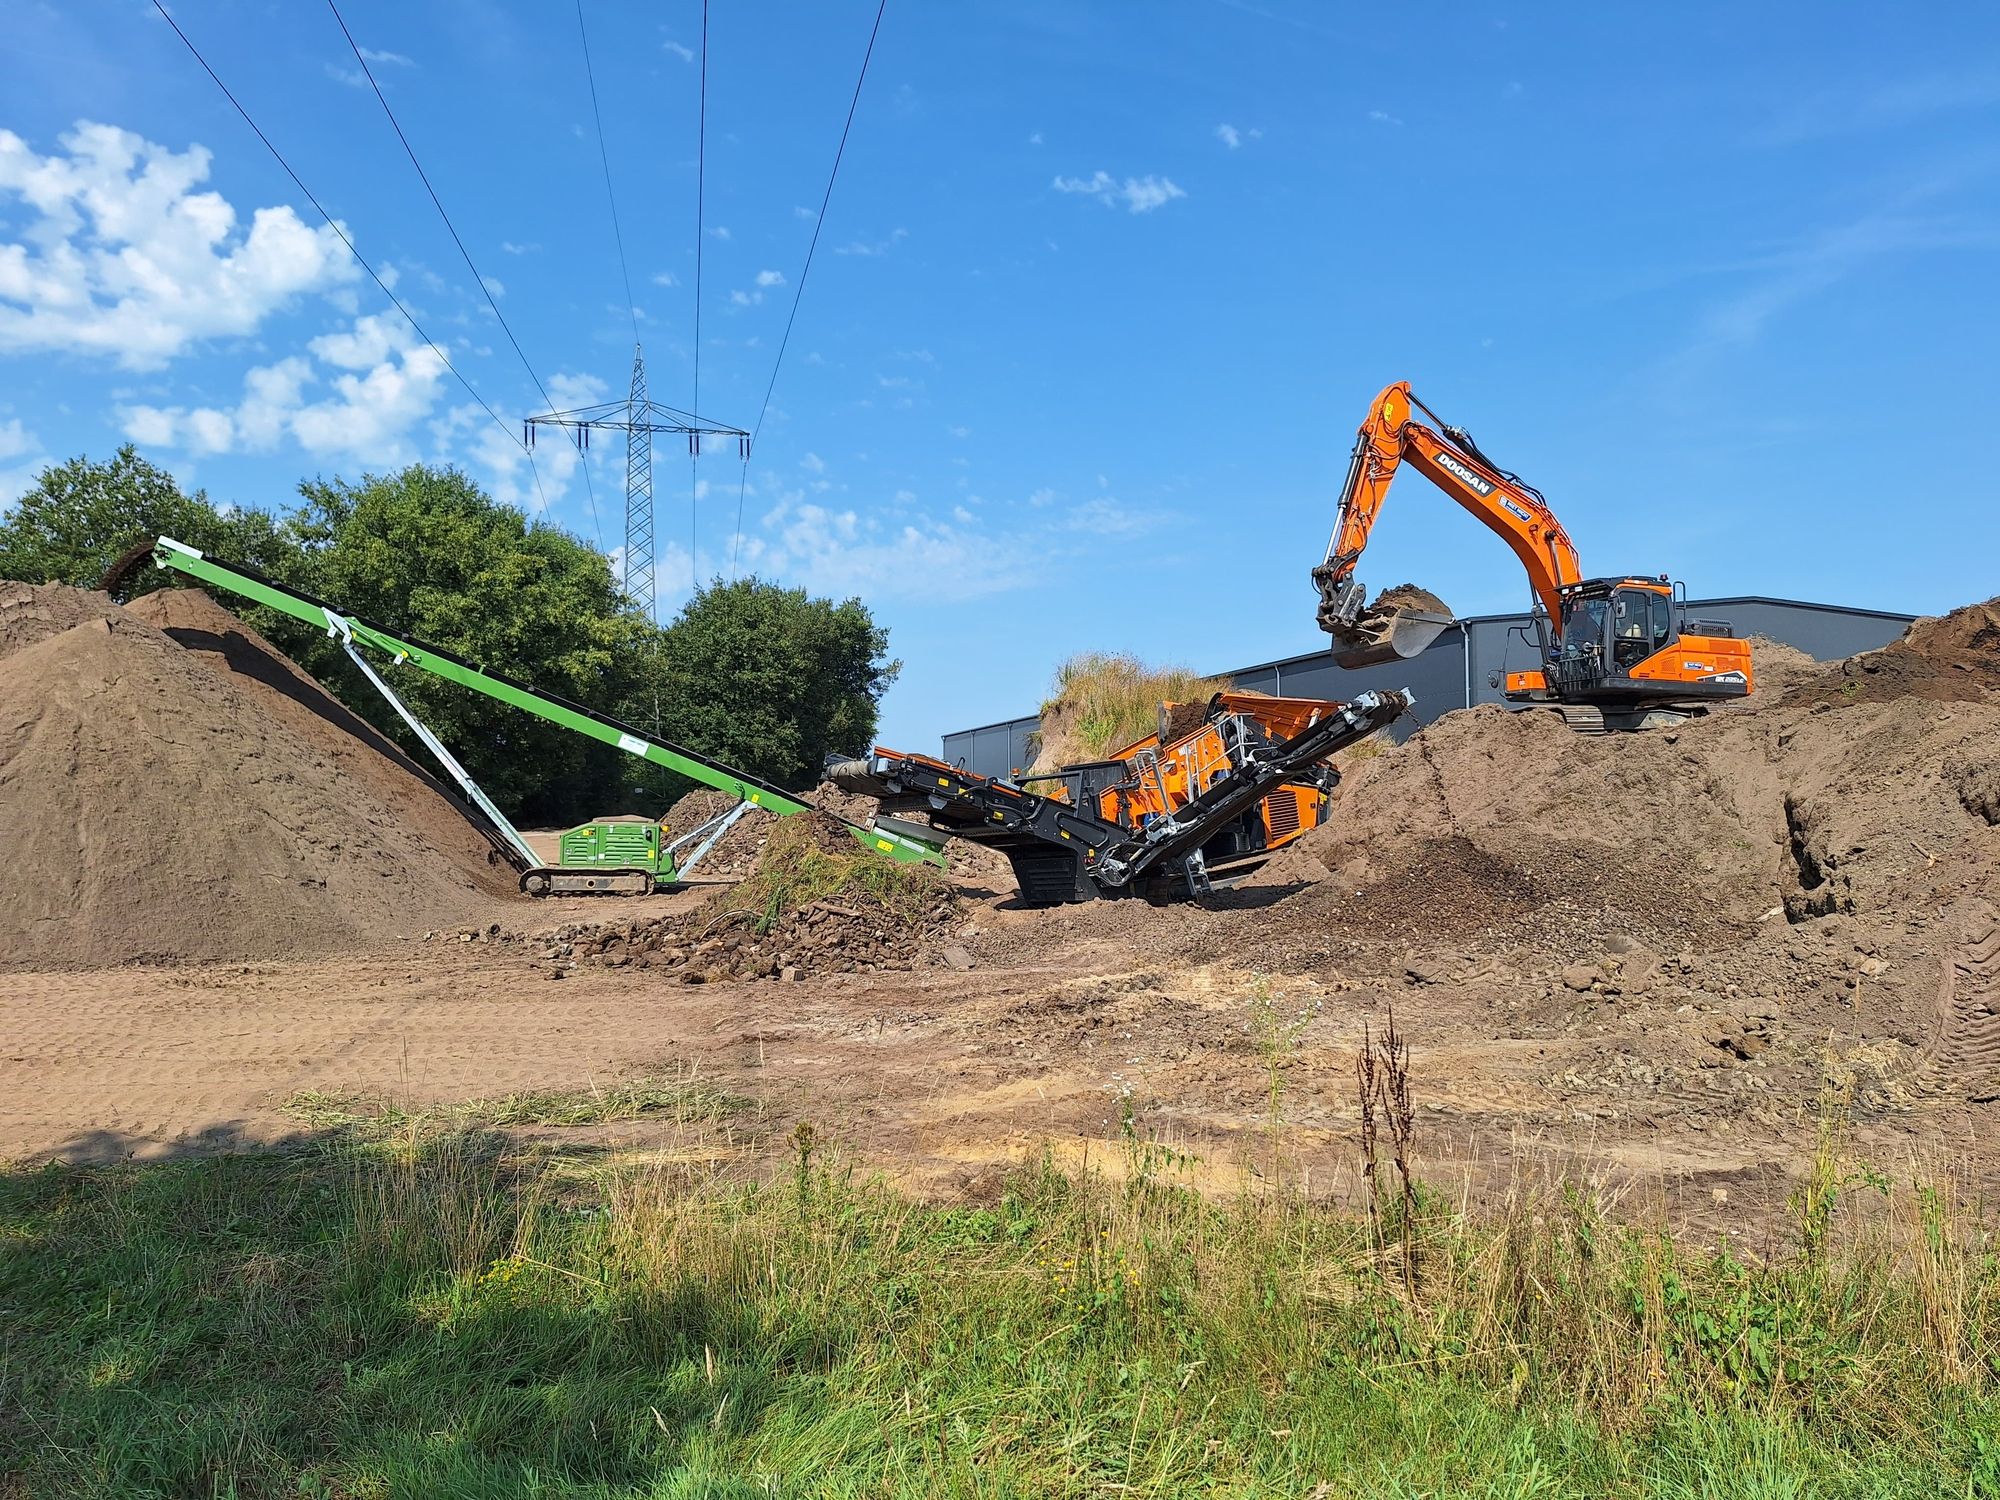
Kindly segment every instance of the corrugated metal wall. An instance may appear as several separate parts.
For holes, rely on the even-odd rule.
[[[1471,617],[1458,622],[1416,659],[1343,672],[1324,651],[1223,672],[1239,687],[1284,696],[1343,699],[1371,688],[1403,688],[1416,695],[1416,721],[1424,724],[1457,707],[1502,701],[1500,691],[1487,682],[1491,673],[1530,669],[1538,664],[1529,614]],[[1820,660],[1832,660],[1880,647],[1898,636],[1915,616],[1758,597],[1689,601],[1689,615],[1729,620],[1739,635],[1766,637],[1792,646]],[[1026,767],[1033,759],[1029,738],[1038,727],[1038,717],[1027,716],[943,735],[943,759],[984,775],[1004,775]],[[1417,726],[1406,719],[1396,732],[1405,735]]]

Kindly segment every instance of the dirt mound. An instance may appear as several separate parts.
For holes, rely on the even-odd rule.
[[[342,777],[365,789],[405,827],[448,856],[454,868],[490,894],[508,897],[519,890],[513,867],[486,858],[495,847],[468,816],[455,792],[328,692],[250,626],[202,591],[173,588],[146,595],[126,606],[126,612],[156,626],[202,664],[243,689],[260,708],[330,755]]]
[[[133,613],[72,589],[7,590],[10,652],[0,659],[0,844],[9,851],[0,881],[0,962],[19,968],[104,966],[140,961],[216,960],[320,954],[381,946],[431,925],[451,925],[485,908],[493,880],[485,847],[461,822],[441,847],[442,820],[418,810],[437,793],[388,763],[367,743],[257,676],[188,649]],[[199,606],[165,600],[153,609],[192,620]],[[265,650],[245,632],[235,651]]]
[[[1826,673],[1827,663],[1793,646],[1762,635],[1748,638],[1752,658],[1754,690],[1750,698],[1743,700],[1743,706],[1760,707],[1774,697],[1796,686],[1819,679]]]
[[[1445,715],[1403,744],[1353,766],[1335,793],[1326,826],[1302,841],[1274,878],[1312,878],[1311,860],[1351,892],[1371,890],[1370,900],[1446,932],[1556,906],[1608,912],[1612,921],[1690,939],[1712,933],[1716,921],[1744,920],[1769,907],[1782,867],[1783,822],[1775,789],[1753,755],[1689,753],[1686,734],[1583,737],[1552,714],[1484,706]]]
[[[1944,616],[1917,620],[1900,639],[1878,650],[1851,657],[1792,689],[1786,696],[1788,703],[1893,702],[1916,698],[1942,702],[1985,702],[2000,694],[2000,598],[1960,608]]]
[[[819,974],[900,971],[939,966],[941,939],[955,924],[955,906],[942,893],[932,910],[916,922],[865,896],[812,901],[765,928],[753,911],[705,909],[685,916],[563,927],[550,934],[544,960],[557,967],[585,963],[607,967],[662,971],[676,983],[695,984],[747,979],[797,980]]]
[[[739,878],[753,870],[777,815],[751,805],[701,859],[694,872],[695,879]],[[721,790],[701,788],[682,796],[668,811],[665,820],[671,838],[679,839],[734,808],[738,800]],[[699,841],[680,850],[680,857],[683,862],[700,847]]]
[[[105,595],[53,584],[38,585],[0,579],[0,658],[88,621],[115,618],[119,608]]]
[[[1779,910],[1795,920],[1870,912],[1887,922],[1955,891],[1942,850],[1960,850],[2000,797],[1992,736],[2000,734],[2000,609],[1991,601],[1918,623],[1897,643],[1829,666],[1775,641],[1753,641],[1759,688],[1746,702],[1669,732],[1600,736],[1572,734],[1554,714],[1484,707],[1447,714],[1400,746],[1346,765],[1325,826],[1273,861],[1256,883],[1269,887],[1328,881],[1340,892],[1342,919],[1409,937],[1459,937],[1510,921],[1539,932],[1641,931],[1674,945],[1720,941]],[[1912,879],[1904,853],[1922,868]]]
[[[1371,614],[1386,609],[1417,611],[1452,617],[1452,612],[1449,606],[1435,594],[1416,585],[1407,583],[1384,589],[1369,605],[1366,612]]]
[[[773,826],[753,867],[739,884],[714,894],[698,911],[683,915],[564,927],[552,934],[548,961],[669,970],[682,984],[763,978],[797,979],[813,973],[908,970],[936,962],[938,942],[956,917],[957,899],[946,880],[928,867],[896,865],[862,849],[839,818],[811,812],[787,817]]]

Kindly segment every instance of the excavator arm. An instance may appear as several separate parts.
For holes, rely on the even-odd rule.
[[[1349,668],[1417,654],[1448,626],[1451,617],[1438,600],[1427,596],[1399,599],[1391,592],[1371,608],[1355,572],[1397,472],[1406,460],[1505,541],[1526,568],[1532,590],[1553,621],[1562,619],[1560,589],[1581,579],[1578,553],[1557,518],[1536,491],[1486,458],[1463,430],[1440,424],[1437,431],[1413,419],[1413,408],[1437,419],[1413,397],[1408,382],[1395,382],[1380,392],[1359,430],[1326,559],[1312,574],[1320,594],[1319,623],[1334,639],[1340,664]]]

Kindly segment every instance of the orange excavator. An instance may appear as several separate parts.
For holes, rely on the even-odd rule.
[[[1584,578],[1576,548],[1539,491],[1488,459],[1464,429],[1445,425],[1413,396],[1408,382],[1395,382],[1379,393],[1359,431],[1326,559],[1312,574],[1320,596],[1318,623],[1334,640],[1336,663],[1351,668],[1417,655],[1454,622],[1448,609],[1435,596],[1411,587],[1389,590],[1371,604],[1355,571],[1396,474],[1405,460],[1504,540],[1526,568],[1536,603],[1533,617],[1542,663],[1541,669],[1506,673],[1503,694],[1510,702],[1555,707],[1573,727],[1587,731],[1654,728],[1704,712],[1710,703],[1744,697],[1753,685],[1749,649],[1728,624],[1687,618],[1684,588],[1663,574]],[[1414,419],[1413,408],[1437,423],[1435,430]]]

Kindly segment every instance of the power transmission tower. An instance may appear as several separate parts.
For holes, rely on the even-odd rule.
[[[626,443],[626,528],[620,581],[626,595],[657,623],[651,451],[654,433],[684,434],[690,455],[699,457],[703,437],[735,439],[739,458],[749,457],[751,435],[742,429],[706,423],[696,415],[658,404],[648,399],[642,348],[636,345],[628,400],[532,416],[523,423],[526,443],[532,449],[538,428],[562,428],[580,451],[588,452],[592,432],[623,431]]]

